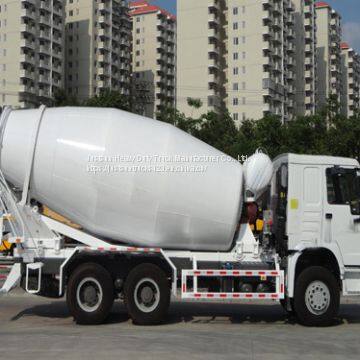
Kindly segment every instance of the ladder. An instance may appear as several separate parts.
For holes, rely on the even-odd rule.
[[[18,207],[14,193],[9,187],[1,170],[0,171],[0,226],[1,240],[6,239],[11,244],[15,244],[18,249],[22,249],[22,244],[25,239],[25,227],[23,219]],[[12,290],[20,282],[21,276],[21,264],[13,264],[14,256],[0,256],[0,295],[5,294]]]

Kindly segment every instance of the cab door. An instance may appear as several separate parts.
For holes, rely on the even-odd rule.
[[[336,242],[341,252],[345,266],[356,266],[360,267],[360,178],[360,169],[353,169],[336,167],[326,168],[327,190],[327,201],[325,201],[325,218],[327,231],[325,241]]]

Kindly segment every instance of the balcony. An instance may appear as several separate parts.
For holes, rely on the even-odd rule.
[[[21,17],[24,18],[29,19],[35,21],[36,21],[36,13],[27,8],[23,8],[21,11]]]
[[[32,49],[30,50],[35,50],[36,47],[35,42],[31,41],[27,39],[21,39],[20,43],[20,47],[23,48]]]
[[[20,78],[22,78],[34,80],[35,74],[35,73],[29,70],[25,69],[21,69],[20,72]]]

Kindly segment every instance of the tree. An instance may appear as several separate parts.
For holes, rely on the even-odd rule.
[[[100,95],[96,95],[88,100],[83,105],[91,107],[96,107],[115,108],[127,111],[131,111],[131,104],[130,97],[123,95],[116,91],[106,90],[102,92],[101,91]]]
[[[197,99],[189,97],[188,99],[187,97],[187,102],[188,106],[192,107],[192,113],[191,117],[193,117],[194,109],[198,109],[197,110],[201,108],[203,104],[201,100],[202,99]]]
[[[195,135],[200,120],[195,120],[191,118],[186,118],[184,114],[179,112],[178,110],[172,107],[166,107],[161,110],[156,116],[157,120],[165,122],[173,125],[186,132],[190,134]]]
[[[233,147],[236,140],[238,131],[234,122],[232,118],[228,112],[224,114],[220,114],[213,112],[208,112],[199,119],[200,121],[198,126],[194,133],[194,135],[203,141],[210,145],[227,154],[232,155]]]
[[[70,106],[78,106],[80,105],[79,101],[75,97],[70,95],[63,89],[62,89],[57,92],[56,92],[54,96],[53,103],[55,107]]]

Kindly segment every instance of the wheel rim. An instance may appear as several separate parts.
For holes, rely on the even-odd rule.
[[[306,290],[305,295],[305,299],[306,305],[308,309],[312,314],[317,315],[323,315],[328,309],[330,305],[330,301],[331,297],[330,292],[328,286],[324,282],[320,281],[315,281],[310,283]]]
[[[138,282],[135,288],[134,293],[134,299],[135,303],[139,310],[145,313],[150,313],[156,309],[160,302],[160,291],[159,287],[156,282],[152,279],[148,278],[144,278]]]
[[[87,277],[82,280],[79,284],[77,288],[77,302],[80,308],[86,312],[93,312],[97,310],[100,306],[102,302],[103,298],[103,293],[102,288],[100,284],[96,279],[91,277]]]

